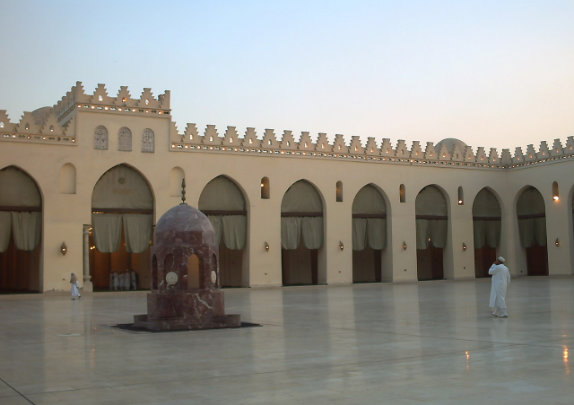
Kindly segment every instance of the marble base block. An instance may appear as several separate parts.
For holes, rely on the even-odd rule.
[[[240,315],[225,315],[224,311],[223,292],[212,290],[197,290],[193,291],[180,291],[153,292],[147,295],[148,315],[134,315],[134,326],[155,331],[208,329],[237,327],[241,326]]]

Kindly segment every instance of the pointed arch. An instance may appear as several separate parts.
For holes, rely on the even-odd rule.
[[[474,247],[475,278],[488,277],[488,269],[497,256],[497,250],[500,244],[501,230],[502,225],[501,216],[502,211],[500,202],[493,190],[488,187],[484,187],[479,191],[474,200],[473,205],[473,225]]]
[[[40,262],[42,227],[42,215],[43,207],[41,191],[35,180],[26,172],[15,166],[9,166],[0,170],[0,291],[22,291],[37,292],[41,290],[41,269]]]
[[[324,232],[323,217],[323,199],[316,187],[307,180],[299,180],[291,185],[286,191],[283,197],[281,207],[281,233],[282,255],[282,276],[284,285],[307,284],[317,284],[324,275],[319,273],[318,251],[323,247]]]
[[[92,193],[92,228],[90,246],[95,247],[90,250],[92,269],[92,277],[95,289],[114,289],[114,284],[109,280],[127,278],[126,274],[133,272],[137,274],[138,283],[140,288],[149,288],[150,279],[149,268],[149,256],[148,251],[152,236],[154,207],[154,197],[150,184],[143,174],[133,167],[126,164],[120,164],[109,169],[100,177],[94,186]],[[130,289],[129,284],[124,283],[119,289]]]
[[[444,279],[444,249],[447,243],[448,221],[448,204],[444,192],[435,184],[424,187],[418,194],[415,201],[416,223],[417,265],[417,276],[420,281],[425,280],[440,279]]]
[[[208,182],[202,191],[199,198],[198,207],[209,219],[214,229],[216,243],[219,247],[219,261],[221,286],[228,287],[243,287],[249,284],[247,269],[248,268],[246,250],[248,230],[247,200],[243,191],[229,176],[220,175]]]
[[[378,282],[382,281],[382,252],[385,248],[387,243],[387,205],[384,197],[382,193],[377,187],[372,184],[367,184],[358,191],[353,201],[352,212],[353,236],[353,282]]]
[[[545,203],[541,193],[534,186],[528,186],[519,191],[516,207],[516,212],[521,246],[524,250],[526,255],[527,275],[548,275],[548,260],[547,243],[546,226]]]

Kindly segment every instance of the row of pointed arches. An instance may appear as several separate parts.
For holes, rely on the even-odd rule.
[[[140,172],[131,166],[121,164],[110,169],[99,178],[92,191],[92,222],[89,230],[90,274],[95,290],[150,289],[149,247],[152,243],[155,200],[150,184]],[[42,247],[43,204],[40,189],[32,177],[17,167],[10,166],[0,170],[0,291],[41,291],[40,259]],[[300,180],[293,183],[282,196],[281,211],[281,268],[283,286],[327,283],[326,269],[321,264],[325,259],[325,216],[324,199],[319,189],[308,180]],[[223,175],[214,178],[203,188],[198,201],[198,208],[206,214],[212,223],[220,250],[220,278],[223,287],[249,287],[249,262],[248,253],[250,215],[249,202],[241,187],[232,179]],[[384,190],[374,184],[366,184],[354,195],[351,215],[352,220],[353,282],[393,281],[389,244],[392,217]],[[445,279],[444,261],[449,229],[449,213],[447,195],[438,185],[429,185],[419,192],[415,200],[416,226],[417,280]],[[526,250],[528,275],[548,274],[544,199],[536,188],[528,187],[521,191],[516,207],[521,246]],[[500,245],[502,222],[501,203],[492,189],[484,187],[473,201],[473,233],[476,277],[485,277]],[[183,171],[179,169],[172,172],[170,180],[175,193]]]

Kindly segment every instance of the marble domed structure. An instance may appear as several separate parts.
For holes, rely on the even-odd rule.
[[[152,275],[152,286],[147,298],[148,315],[135,315],[134,320],[135,327],[153,330],[174,330],[240,327],[240,315],[224,315],[224,294],[219,288],[218,259],[218,249],[215,243],[214,231],[209,220],[201,211],[183,203],[165,212],[158,222],[154,234],[154,245],[151,249]]]

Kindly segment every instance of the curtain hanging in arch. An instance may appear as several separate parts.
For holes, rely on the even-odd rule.
[[[92,214],[92,222],[94,230],[93,234],[93,238],[96,248],[103,253],[111,253],[117,251],[119,247],[121,236],[122,217],[121,214]]]
[[[318,249],[322,247],[324,238],[322,208],[322,202],[320,196],[312,185],[305,181],[298,181],[292,185],[286,192],[283,198],[281,208],[282,217],[281,220],[282,248],[288,250],[297,249],[302,238],[303,245],[308,249]]]
[[[367,218],[353,218],[352,224],[353,226],[353,251],[361,251],[366,248],[367,232]]]
[[[545,208],[544,201],[539,191],[532,187],[525,190],[521,195],[517,204],[517,213],[520,241],[522,248],[529,248],[535,246],[546,246],[546,227]]]
[[[499,202],[492,192],[484,188],[476,196],[473,206],[473,225],[474,245],[475,249],[479,249],[485,246],[492,248],[497,248],[500,243],[501,221],[501,210]]]
[[[215,242],[218,246],[222,240],[226,248],[232,250],[241,250],[245,248],[247,231],[247,227],[246,204],[241,190],[230,180],[223,176],[219,176],[208,183],[202,192],[199,199],[198,208],[207,215],[214,229],[215,237]]]
[[[94,242],[97,249],[103,253],[112,253],[118,250],[120,246],[122,228],[124,232],[126,253],[140,253],[144,251],[148,248],[151,236],[152,222],[152,215],[146,214],[118,214],[109,213],[105,214],[92,214],[92,222],[94,229]]]
[[[96,248],[103,253],[111,253],[117,251],[120,246],[122,228],[124,233],[126,252],[131,253],[140,253],[148,249],[153,223],[153,195],[144,177],[134,169],[125,165],[120,165],[114,167],[103,174],[94,187],[92,198],[92,213],[93,237]]]
[[[445,198],[442,193],[438,188],[431,186],[426,187],[417,195],[415,203],[416,221],[416,234],[417,248],[419,250],[428,248],[430,239],[432,246],[443,249],[446,245],[448,228],[448,211]]]
[[[153,223],[152,215],[146,214],[126,214],[122,216],[126,246],[126,251],[129,253],[140,253],[144,251],[148,248],[151,237],[152,221]]]
[[[4,252],[8,249],[10,240],[12,224],[11,216],[11,212],[0,212],[0,253]]]
[[[28,175],[22,171],[14,167],[8,167],[0,170],[0,206],[6,207],[4,211],[0,212],[0,253],[6,251],[10,242],[10,237],[13,238],[16,249],[24,251],[32,251],[37,247],[41,239],[42,222],[41,205],[41,196],[38,188],[33,179]],[[30,211],[26,211],[29,207]]]
[[[362,188],[357,194],[353,202],[352,212],[353,214],[353,250],[358,251],[365,249],[368,245],[372,249],[377,250],[381,250],[385,248],[386,244],[386,206],[383,198],[381,194],[375,187],[369,185]]]

